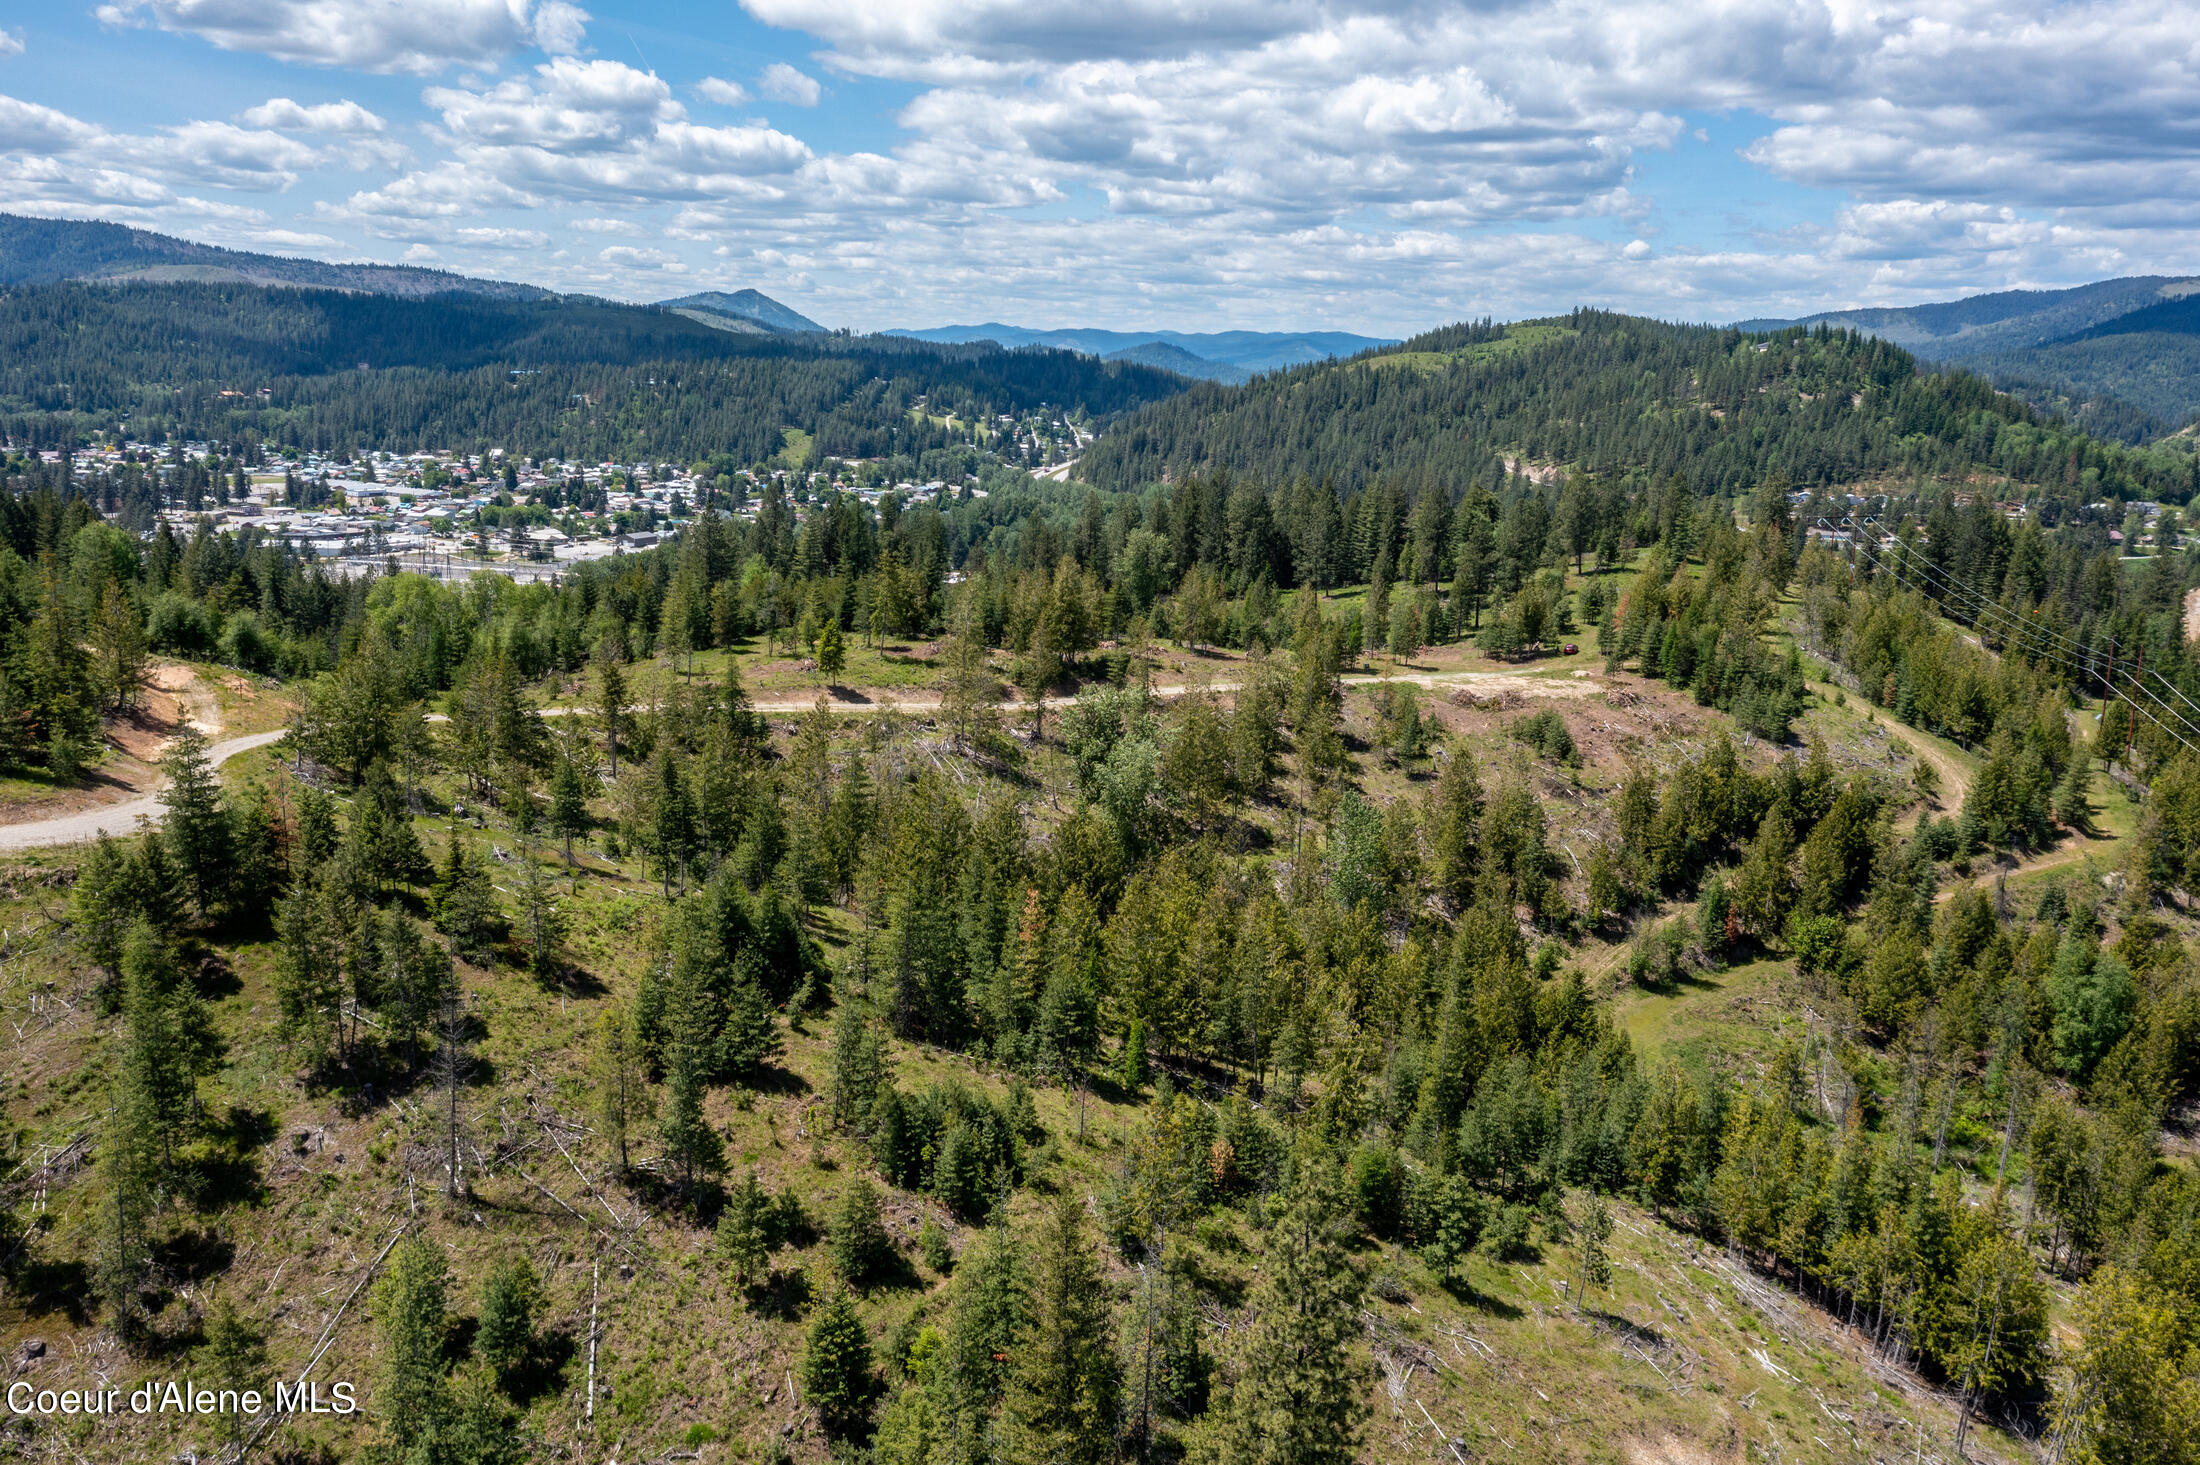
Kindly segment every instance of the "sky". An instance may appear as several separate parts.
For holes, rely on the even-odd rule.
[[[1712,322],[2200,269],[2200,4],[2155,0],[2060,4],[1589,0],[1333,0],[202,0],[0,5],[0,211],[119,221],[220,245],[337,260],[410,262],[635,301],[753,286],[825,324],[862,330],[980,322],[1150,330],[1331,329],[1397,336],[1458,319],[1534,317],[1585,304]]]

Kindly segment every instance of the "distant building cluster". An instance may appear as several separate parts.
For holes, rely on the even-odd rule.
[[[345,454],[262,452],[248,469],[235,467],[217,443],[125,443],[81,447],[71,456],[76,469],[118,472],[134,466],[161,486],[157,521],[186,536],[202,519],[232,530],[251,527],[336,563],[381,570],[394,561],[402,569],[457,579],[486,568],[523,580],[549,578],[567,565],[657,543],[700,512],[740,515],[776,485],[797,522],[831,494],[850,494],[873,506],[892,493],[906,502],[986,495],[969,482],[889,482],[869,462],[845,462],[834,475],[782,468],[697,476],[697,467],[668,463],[575,462],[525,457],[497,447],[479,455],[442,451]],[[177,489],[185,464],[226,464],[211,490],[186,496]],[[25,454],[58,466],[63,455],[45,450]]]

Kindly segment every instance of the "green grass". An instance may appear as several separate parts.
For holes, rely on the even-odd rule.
[[[1432,373],[1525,353],[1545,344],[1579,334],[1570,328],[1551,324],[1522,324],[1509,326],[1503,338],[1444,352],[1426,351],[1394,352],[1377,355],[1360,364],[1367,369],[1398,370]]]

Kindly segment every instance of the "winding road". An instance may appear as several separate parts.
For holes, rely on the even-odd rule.
[[[102,832],[120,836],[133,832],[141,818],[157,818],[160,811],[159,791],[120,802],[46,819],[0,827],[0,853],[94,841]],[[228,739],[210,745],[208,763],[217,766],[244,752],[276,742],[288,734],[285,728]]]
[[[65,815],[0,827],[0,854],[89,842],[105,833],[122,836],[133,832],[141,819],[157,819],[161,809],[158,790],[123,801]],[[1406,681],[1430,689],[1481,684],[1535,696],[1580,697],[1604,690],[1602,678],[1527,677],[1515,672],[1456,672],[1387,677],[1351,677],[1345,684],[1354,690],[1369,687],[1381,680]],[[287,734],[286,728],[221,740],[209,746],[209,762],[216,767],[239,754],[277,742]],[[937,711],[941,705],[937,697],[905,701],[843,702],[827,698],[833,711],[843,714],[892,709],[914,713]],[[753,704],[759,714],[782,716],[810,711],[815,702],[778,701]],[[1201,689],[1196,683],[1152,687],[1155,697],[1168,700]],[[581,715],[590,709],[575,707],[540,708],[544,716]],[[1240,683],[1216,680],[1203,688],[1217,694],[1236,691]],[[1074,705],[1074,697],[1045,698],[1047,710],[1057,711]],[[1003,712],[1029,711],[1029,702],[1000,703]],[[447,722],[443,714],[430,714],[428,722]]]

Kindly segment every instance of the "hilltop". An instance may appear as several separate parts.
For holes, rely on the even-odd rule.
[[[2189,305],[2200,279],[2141,275],[2061,290],[1994,292],[1952,301],[1913,306],[1829,311],[1789,320],[1758,319],[1739,323],[1739,329],[1755,331],[1828,324],[1861,330],[1898,344],[1925,361],[1973,370],[2039,404],[2068,414],[2097,432],[2127,441],[2145,441],[2182,426],[2200,407],[2200,314]]]

